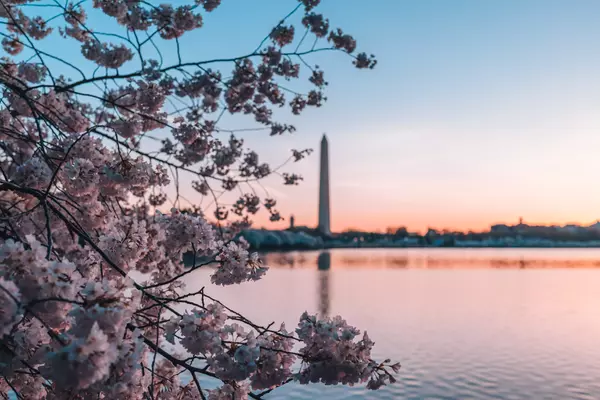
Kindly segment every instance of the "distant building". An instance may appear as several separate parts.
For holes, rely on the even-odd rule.
[[[577,233],[585,230],[586,229],[581,226],[573,224],[567,224],[569,225],[565,225],[563,228],[559,228],[559,229],[572,233]]]
[[[595,223],[589,226],[589,229],[596,230],[600,230],[600,221],[596,221]]]
[[[492,225],[490,229],[490,232],[497,233],[508,233],[512,231],[512,227],[507,226],[509,225],[501,224],[495,224],[497,225]]]
[[[295,227],[295,219],[293,215],[291,215],[290,220],[290,225],[289,229],[294,229]]]

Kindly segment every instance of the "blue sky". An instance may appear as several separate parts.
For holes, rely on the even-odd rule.
[[[264,132],[245,134],[246,142],[267,160],[276,164],[286,158],[291,148],[317,147],[324,131],[330,138],[333,228],[384,229],[388,226],[406,225],[413,229],[437,228],[481,229],[492,223],[516,221],[520,215],[527,221],[542,223],[590,222],[600,217],[600,191],[597,184],[600,173],[598,154],[600,147],[600,0],[324,0],[317,10],[328,16],[333,26],[340,26],[357,38],[360,50],[375,54],[380,62],[374,71],[358,71],[343,54],[322,53],[306,59],[326,70],[328,101],[322,109],[310,109],[301,117],[279,114],[299,129],[294,135],[271,138]],[[221,7],[206,16],[203,28],[181,39],[183,61],[236,56],[251,52],[274,25],[298,4],[295,0],[223,0]],[[287,170],[305,175],[305,182],[296,188],[282,187],[280,179],[268,179],[263,185],[279,200],[283,215],[295,214],[299,224],[315,225],[317,213],[318,153]],[[236,128],[254,126],[250,120],[224,118],[221,128]],[[74,55],[51,39],[42,44],[54,54]],[[91,22],[110,31],[115,24],[93,12]],[[174,41],[160,45],[167,59],[174,59]]]
[[[326,107],[305,115],[294,138],[278,141],[317,146],[320,133],[326,131],[331,141],[333,221],[334,228],[359,227],[384,229],[387,224],[405,224],[421,230],[427,226],[477,229],[499,221],[514,221],[520,216],[539,223],[589,222],[600,216],[600,192],[596,184],[600,163],[597,159],[600,129],[600,79],[600,24],[600,1],[507,0],[495,1],[465,0],[371,1],[325,0],[320,8],[334,22],[356,35],[360,47],[379,56],[378,68],[369,72],[353,70],[339,57],[324,62],[330,83]],[[292,190],[286,203],[310,224],[316,216],[317,157],[300,167],[307,177],[306,186]]]

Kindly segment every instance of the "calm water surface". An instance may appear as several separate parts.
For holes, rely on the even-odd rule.
[[[367,331],[376,343],[373,356],[377,359],[391,358],[402,363],[398,383],[375,392],[359,387],[312,385],[291,385],[274,391],[266,399],[397,399],[600,399],[600,249],[517,249],[410,249],[360,250],[333,250],[328,253],[313,252],[269,254],[264,257],[271,269],[261,281],[223,289],[207,284],[210,271],[200,271],[187,280],[190,290],[207,285],[207,293],[217,296],[228,306],[265,325],[273,321],[285,321],[288,329],[294,327],[303,311],[342,316],[350,323]]]

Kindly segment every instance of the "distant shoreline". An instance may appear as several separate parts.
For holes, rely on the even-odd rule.
[[[318,248],[294,247],[267,247],[253,248],[252,246],[250,250],[265,253],[305,252],[331,250],[338,249],[351,250],[374,249],[466,249],[470,250],[483,249],[600,249],[600,245],[580,246],[571,245],[537,246],[532,245],[514,246],[432,246],[379,246],[376,245],[372,246],[351,247],[345,246],[326,246]]]
[[[548,248],[600,248],[600,230],[589,231],[584,235],[571,236],[567,235],[557,236],[526,234],[507,235],[498,233],[461,235],[446,233],[430,233],[420,236],[416,235],[402,236],[395,235],[363,232],[353,233],[343,233],[331,235],[322,235],[314,231],[291,231],[247,230],[240,233],[254,251],[293,251],[331,249],[341,248],[345,249],[368,248],[372,249],[445,248],[461,248],[465,249],[488,248],[533,248],[537,249]]]

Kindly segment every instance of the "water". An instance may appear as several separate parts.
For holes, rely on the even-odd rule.
[[[267,395],[265,399],[399,399],[600,399],[600,249],[389,249],[381,250],[342,249],[330,251],[329,256],[317,252],[270,254],[265,257],[271,269],[262,281],[222,289],[207,283],[210,271],[200,271],[188,279],[189,289],[206,286],[207,293],[218,297],[227,305],[262,324],[285,321],[288,328],[294,327],[302,311],[341,315],[351,324],[367,330],[376,344],[373,356],[377,359],[390,358],[403,364],[398,383],[374,392],[358,387],[290,384]]]

